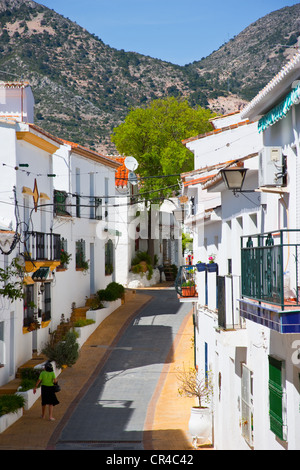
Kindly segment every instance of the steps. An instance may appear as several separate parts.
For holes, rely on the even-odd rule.
[[[21,381],[19,378],[11,381],[1,387],[0,388],[0,396],[5,395],[9,395],[14,394],[16,393],[19,386],[20,386]]]
[[[39,364],[41,364],[47,360],[45,356],[41,355],[33,354],[33,355],[32,359],[31,359],[19,367],[16,373],[16,378],[1,387],[0,388],[0,395],[5,395],[14,394],[18,391],[17,390],[21,383],[21,373],[22,369],[30,368],[31,367],[33,368]]]
[[[169,260],[165,259],[163,264],[164,268],[164,272],[166,281],[173,281],[175,280],[173,268],[172,267]]]

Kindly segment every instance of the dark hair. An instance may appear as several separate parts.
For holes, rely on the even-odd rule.
[[[53,371],[53,367],[51,363],[51,362],[48,361],[45,365],[45,369],[47,372],[51,372]]]

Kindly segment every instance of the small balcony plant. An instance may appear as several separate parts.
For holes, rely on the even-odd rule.
[[[211,254],[208,259],[207,270],[210,272],[217,272],[218,270],[218,266],[216,262],[215,261],[216,256],[215,254]]]
[[[67,269],[68,264],[69,264],[72,257],[72,255],[65,250],[63,249],[61,249],[60,260],[60,267],[63,269]]]
[[[196,290],[195,283],[193,280],[190,280],[186,281],[181,284],[182,296],[185,297],[194,297],[196,294]]]
[[[200,272],[205,271],[206,267],[206,264],[205,263],[201,261],[197,261],[196,265],[197,267],[198,272]]]

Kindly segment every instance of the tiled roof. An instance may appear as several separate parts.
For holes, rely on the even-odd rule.
[[[238,128],[245,125],[251,124],[254,122],[247,119],[246,120],[221,128],[215,129],[209,132],[203,133],[205,134],[200,134],[196,136],[183,140],[182,141],[183,144],[207,137],[210,136],[219,134],[225,131],[226,131]]]
[[[129,171],[126,167],[124,161],[125,163],[125,157],[116,157],[115,160],[116,160],[123,165],[121,166],[120,166],[116,172],[115,177],[115,186],[120,188],[128,186],[127,185],[128,181],[128,177]]]
[[[212,175],[209,175],[202,177],[187,181],[183,182],[183,184],[185,187],[190,186],[201,183],[203,184],[204,183],[208,180],[214,177],[216,174]]]
[[[263,104],[267,97],[270,92],[278,90],[278,94],[280,92],[282,87],[282,83],[285,79],[290,77],[295,80],[294,74],[298,71],[300,63],[300,52],[297,52],[282,68],[271,80],[250,102],[241,112],[241,117],[246,117],[250,114],[255,112],[255,108]]]
[[[72,149],[82,156],[89,158],[96,161],[100,163],[102,163],[115,168],[116,169],[120,168],[120,163],[114,158],[101,154],[93,150],[87,148],[79,144],[62,139],[60,139],[61,143],[63,143],[71,146]]]

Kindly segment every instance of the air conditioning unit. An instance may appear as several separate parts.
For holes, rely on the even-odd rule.
[[[282,147],[264,147],[259,153],[259,187],[268,186],[281,186],[284,184],[285,168],[285,158],[282,152]]]

